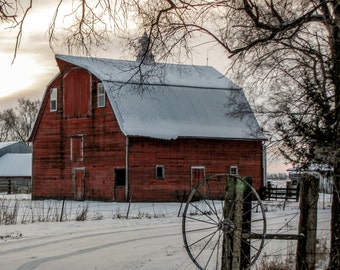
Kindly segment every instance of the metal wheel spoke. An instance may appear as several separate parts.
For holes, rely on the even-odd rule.
[[[197,255],[195,258],[196,259],[201,255],[203,251],[211,241],[212,239],[215,235],[217,231],[216,229],[216,231],[208,235],[203,238],[200,239],[191,245],[191,246],[197,243],[198,243],[208,237],[211,236],[207,242],[205,244],[201,250]]]
[[[199,191],[196,192],[199,194],[203,197],[203,200],[205,203],[209,208],[212,212],[212,213],[216,214],[215,215],[218,219],[219,220],[220,220],[220,216],[219,218],[217,211],[215,211],[207,201],[202,195]]]
[[[211,215],[209,215],[205,212],[203,211],[193,204],[190,205],[193,207],[201,213],[201,214],[205,216],[211,220],[216,224],[217,224],[215,220],[214,219],[209,216]]]
[[[219,262],[220,246],[221,242],[222,242],[221,240],[222,232],[220,231],[217,243],[218,243],[216,255],[216,269],[218,269]]]
[[[237,176],[233,176],[226,174],[219,174],[203,179],[191,193],[186,204],[183,214],[182,228],[184,244],[190,258],[197,267],[202,270],[216,270],[225,265],[231,265],[236,268],[249,269],[254,264],[263,248],[264,244],[264,238],[266,234],[266,222],[264,208],[259,197],[248,178],[244,178]],[[191,211],[199,215],[191,216]],[[257,214],[259,209],[261,214]]]
[[[188,218],[188,219],[201,222],[204,223],[210,224],[211,225],[215,225],[216,227],[217,223],[218,222],[213,221],[215,222],[210,222],[206,220],[195,218],[190,216],[186,218]]]
[[[254,250],[259,251],[259,248],[256,248],[255,246],[248,242],[243,239],[241,239],[242,242],[246,244],[251,248],[256,249]]]
[[[214,229],[216,229],[217,232],[216,226],[213,227],[209,227],[201,228],[197,229],[187,230],[188,233],[195,232],[204,231]]]
[[[243,200],[246,201],[248,200],[246,199],[250,199],[249,198],[252,194],[253,193],[248,193],[250,194],[247,194],[246,198],[245,196]]]
[[[260,219],[254,219],[250,221],[246,222],[249,223],[262,222],[265,220],[262,218],[258,218]]]
[[[210,199],[212,203],[214,210],[214,212],[218,220],[221,221],[221,217],[219,216],[218,211],[215,204],[214,199],[212,195],[212,194],[209,183],[208,181],[207,184],[209,191]]]
[[[244,212],[243,216],[244,215],[246,215],[251,212],[257,207],[259,206],[257,205],[255,205],[255,206],[249,209],[248,211]]]
[[[212,250],[205,266],[205,268],[206,270],[209,264],[213,254],[216,248],[216,246],[218,251],[219,242],[221,234],[220,234],[217,241],[216,242]],[[216,263],[218,263],[218,260],[216,260]],[[217,251],[217,255],[218,257],[218,253]]]

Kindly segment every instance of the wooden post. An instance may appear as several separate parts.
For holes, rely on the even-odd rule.
[[[250,255],[250,247],[242,239],[242,233],[246,232],[250,232],[251,211],[248,211],[246,216],[244,212],[251,209],[251,196],[248,196],[250,190],[245,182],[241,181],[238,177],[230,176],[225,180],[227,181],[226,188],[226,193],[224,210],[224,218],[225,220],[223,226],[225,226],[223,238],[222,257],[222,263],[221,270],[236,270],[243,269],[249,263]],[[251,183],[251,178],[246,178],[243,180]]]
[[[232,260],[232,269],[238,270],[241,266],[242,244],[241,240],[242,236],[242,227],[243,205],[243,193],[244,189],[243,187],[244,183],[237,179],[235,179],[236,184],[235,187],[234,215],[233,216],[234,230],[232,236],[232,243],[233,241],[232,250],[233,255]]]
[[[225,181],[227,181],[226,186],[226,190],[225,205],[223,209],[223,215],[225,220],[228,219],[232,219],[232,218],[234,211],[235,190],[235,186],[236,182],[234,177],[230,176],[231,177],[227,177]],[[232,270],[231,262],[232,258],[232,239],[231,235],[232,231],[230,230],[224,232],[223,236],[222,257],[221,270]]]
[[[253,209],[252,202],[253,199],[251,195],[252,193],[250,186],[252,186],[252,178],[248,177],[245,177],[242,179],[250,185],[245,184],[247,183],[242,182],[243,196],[242,201],[243,199],[242,226],[242,234],[247,233],[251,234],[252,207]],[[242,248],[241,261],[241,268],[239,269],[246,269],[249,264],[251,260],[251,245],[250,243],[251,239],[242,239],[241,250]]]
[[[180,216],[182,209],[183,203],[185,202],[186,194],[186,190],[184,190],[184,192],[182,196],[181,201],[180,207],[178,212],[177,217],[181,217]],[[178,197],[179,199],[179,195],[178,193]]]
[[[61,208],[60,222],[64,221],[63,220],[64,211],[65,203],[65,196],[63,196],[62,209]]]
[[[304,174],[300,180],[300,211],[299,230],[299,234],[306,236],[298,240],[297,248],[296,265],[296,270],[314,270],[315,268],[316,237],[317,227],[317,211],[318,195],[319,179],[312,175],[308,174]]]
[[[8,194],[12,194],[12,183],[10,179],[8,179]]]
[[[126,219],[128,219],[130,210],[130,208],[132,200],[132,196],[130,196],[128,207],[126,215]]]

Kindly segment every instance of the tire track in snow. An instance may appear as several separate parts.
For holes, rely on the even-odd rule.
[[[141,226],[137,225],[137,228],[130,227],[120,228],[105,228],[106,231],[98,232],[98,228],[86,230],[77,231],[70,233],[57,232],[57,234],[49,235],[36,238],[20,239],[18,240],[0,243],[0,260],[6,269],[19,269],[23,270],[36,269],[47,269],[44,264],[54,267],[53,269],[58,269],[58,265],[64,263],[63,259],[73,261],[80,257],[85,258],[85,262],[89,258],[90,262],[95,255],[106,249],[104,253],[111,249],[115,250],[123,248],[127,249],[134,248],[134,246],[143,246],[144,243],[157,242],[162,238],[173,237],[179,238],[181,236],[180,223],[174,223],[170,224],[156,224],[149,227]],[[100,261],[97,265],[101,266]],[[162,243],[167,242],[165,239]],[[81,250],[78,246],[83,247]],[[109,256],[104,258],[110,258],[110,254]]]
[[[69,241],[87,238],[94,238],[99,236],[110,235],[125,233],[144,231],[148,231],[156,229],[161,228],[161,229],[171,227],[177,227],[180,225],[176,224],[174,225],[160,226],[149,228],[144,228],[129,230],[125,230],[113,231],[97,233],[89,234],[84,234],[93,231],[91,230],[78,232],[82,234],[80,235],[67,238],[63,238],[56,240],[51,241],[42,243],[27,245],[17,248],[9,249],[5,251],[0,251],[0,256],[2,255],[6,255],[23,251],[25,251],[28,249],[37,248],[51,245],[66,242],[64,241]],[[38,240],[43,240],[48,241],[48,239],[53,238],[60,237],[60,235],[52,235],[54,236],[49,236],[32,239],[25,239],[22,241],[30,242]],[[11,242],[8,244],[16,244],[16,242]]]
[[[38,267],[42,264],[48,262],[54,261],[79,255],[92,252],[111,247],[129,243],[134,242],[153,239],[168,237],[174,236],[178,236],[179,233],[169,233],[167,234],[163,234],[151,236],[145,236],[137,238],[127,240],[123,240],[116,242],[107,243],[105,244],[87,248],[78,250],[70,253],[60,255],[52,256],[34,260],[26,263],[21,266],[22,267],[17,268],[17,270],[30,270],[34,269]],[[76,238],[80,238],[84,239],[84,237],[78,237]],[[60,242],[65,241],[65,239],[60,241]],[[152,228],[148,230],[152,230],[155,228]],[[145,229],[141,229],[141,231],[143,230],[147,230]],[[140,231],[138,230],[133,230],[136,231]],[[106,234],[110,234],[108,233],[103,233]],[[126,232],[128,231],[124,231],[122,232]],[[72,239],[68,239],[66,240],[70,240]],[[104,234],[99,234],[102,235]],[[92,234],[91,237],[93,236]]]

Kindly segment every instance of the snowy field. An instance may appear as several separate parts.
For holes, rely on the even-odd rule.
[[[71,269],[75,270],[100,269],[130,270],[139,269],[177,269],[184,270],[197,269],[190,259],[184,247],[182,235],[182,218],[177,216],[182,206],[178,203],[134,203],[130,205],[126,203],[111,203],[66,201],[64,207],[63,222],[47,220],[60,220],[60,209],[61,201],[33,201],[27,196],[9,197],[3,196],[2,201],[4,206],[19,200],[20,209],[17,214],[17,224],[9,225],[0,225],[0,252],[1,270],[21,269],[25,270],[36,269]],[[287,202],[283,212],[283,201],[265,202],[267,225],[267,233],[277,233],[292,234],[297,233],[297,227],[299,216],[298,202]],[[296,241],[266,240],[265,246],[257,263],[252,269],[259,269],[260,260],[274,261],[294,260],[295,246]],[[318,238],[321,244],[329,242],[330,199],[321,195],[319,200],[318,219]],[[325,254],[320,254],[321,259],[317,269],[325,269],[327,260]],[[86,208],[86,217],[84,222],[74,220],[82,214]]]

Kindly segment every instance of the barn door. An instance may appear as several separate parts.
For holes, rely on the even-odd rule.
[[[193,190],[197,185],[200,182],[204,179],[205,175],[205,167],[203,166],[192,166],[191,169],[191,185],[190,190]]]
[[[74,198],[77,200],[84,200],[85,198],[85,168],[74,168],[73,171],[74,190]]]

